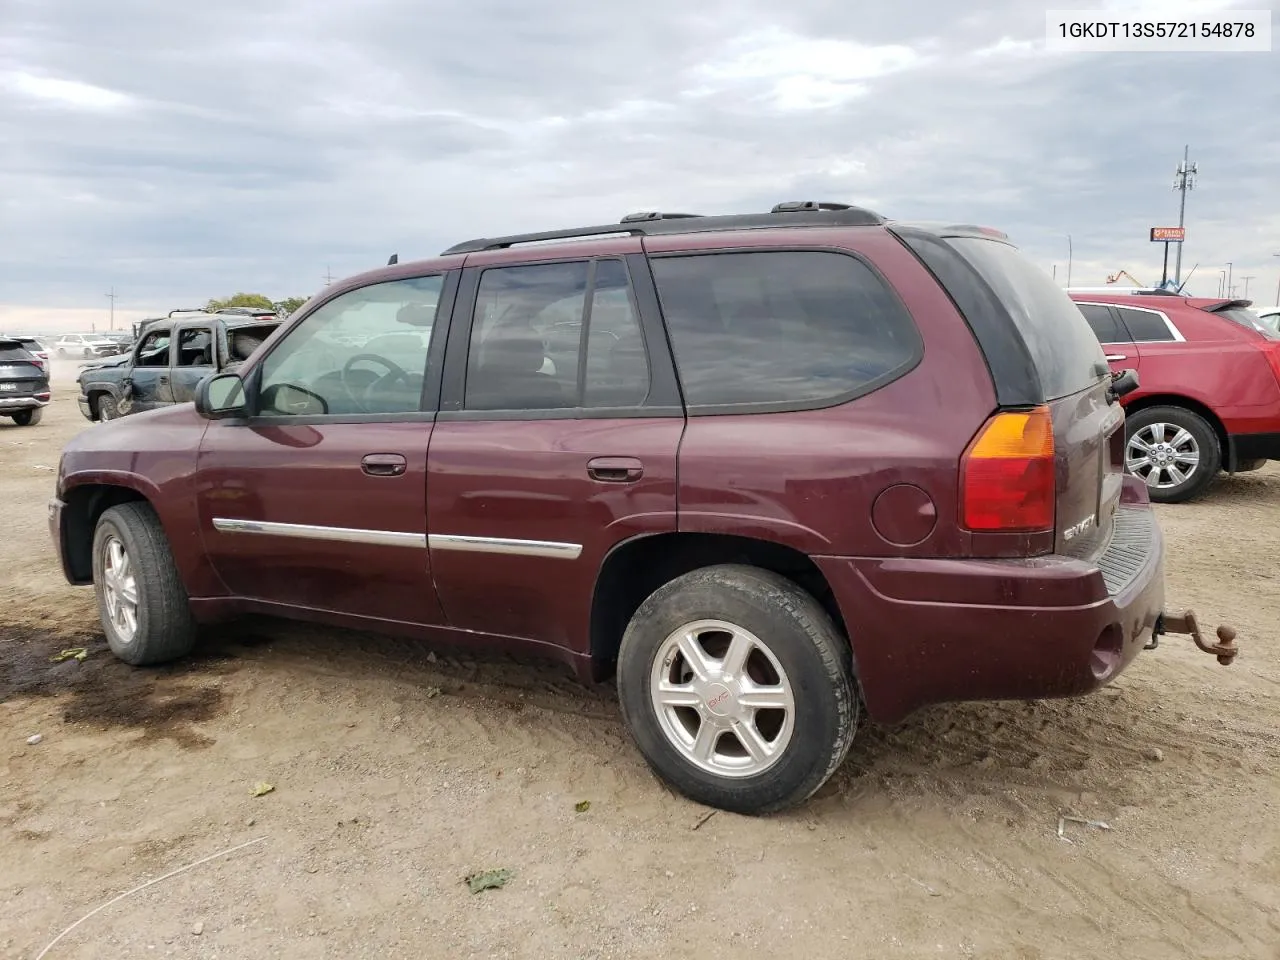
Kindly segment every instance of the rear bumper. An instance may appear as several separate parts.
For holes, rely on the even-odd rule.
[[[0,396],[0,413],[43,407],[48,405],[50,398],[47,393],[40,396],[31,395],[21,396]]]
[[[1276,433],[1244,433],[1232,434],[1230,438],[1233,453],[1237,462],[1253,460],[1280,460],[1280,432]]]
[[[948,701],[1064,697],[1089,693],[1116,677],[1149,641],[1164,604],[1162,536],[1149,505],[1129,503],[1117,510],[1117,527],[1107,551],[1095,564],[1058,555],[1022,560],[869,559],[813,557],[832,587],[850,633],[860,682],[868,713],[879,722],[894,723],[923,705]]]

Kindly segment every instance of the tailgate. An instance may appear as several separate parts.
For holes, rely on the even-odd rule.
[[[1057,488],[1055,552],[1083,559],[1095,559],[1105,551],[1112,529],[1123,483],[1124,417],[1120,404],[1107,403],[1105,380],[1090,388],[1048,403],[1053,419]]]

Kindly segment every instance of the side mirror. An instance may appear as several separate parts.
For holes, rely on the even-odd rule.
[[[1139,380],[1137,371],[1129,368],[1112,375],[1112,381],[1107,391],[1107,399],[1109,403],[1115,403],[1121,398],[1139,388]]]
[[[206,419],[221,419],[245,416],[247,412],[247,400],[243,381],[238,374],[224,373],[204,378],[197,387],[194,400],[197,412]]]

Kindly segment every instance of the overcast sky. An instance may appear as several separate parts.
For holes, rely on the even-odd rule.
[[[1159,280],[1161,248],[1146,241],[1148,227],[1178,222],[1172,176],[1187,142],[1202,174],[1188,201],[1186,267],[1200,263],[1190,288],[1213,295],[1228,260],[1258,300],[1274,301],[1280,268],[1280,160],[1280,54],[1046,54],[1044,3],[989,0],[982,6],[939,0],[851,4],[846,0],[658,0],[629,4],[584,0],[216,0],[204,4],[135,0],[0,0],[0,324],[52,328],[106,321],[109,289],[117,289],[117,316],[145,315],[245,289],[278,298],[315,293],[328,269],[339,277],[384,263],[391,252],[417,259],[471,236],[611,221],[632,210],[671,209],[713,213],[765,210],[782,199],[830,199],[862,204],[893,218],[953,219],[1000,226],[1040,263],[1065,278],[1068,233],[1074,241],[1073,282],[1089,285],[1124,267],[1147,283]],[[1277,1],[1246,0],[1243,9],[1276,8]],[[1189,3],[1197,15],[1231,4]],[[1149,7],[1164,21],[1175,11],[1162,2]]]

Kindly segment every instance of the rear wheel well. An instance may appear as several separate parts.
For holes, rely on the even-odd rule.
[[[1131,415],[1145,409],[1160,406],[1180,407],[1196,413],[1211,426],[1218,440],[1222,456],[1222,467],[1227,470],[1233,455],[1231,442],[1224,425],[1212,409],[1196,400],[1180,395],[1158,394],[1144,397],[1140,400],[1126,406],[1126,415]]]
[[[95,530],[99,519],[104,512],[114,506],[129,502],[149,502],[145,496],[130,488],[104,484],[86,484],[69,490],[64,500],[62,537],[67,566],[75,582],[88,583],[92,581],[92,549]]]
[[[768,541],[727,535],[682,533],[641,536],[618,545],[606,558],[597,577],[592,604],[590,624],[592,668],[596,680],[604,680],[613,674],[622,636],[635,611],[646,598],[665,583],[694,570],[718,564],[735,563],[759,567],[786,577],[817,599],[845,638],[849,636],[834,596],[823,574],[808,556],[792,548]]]

